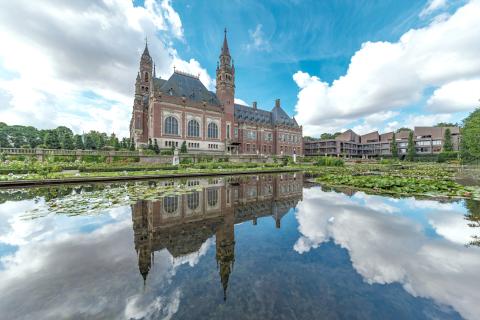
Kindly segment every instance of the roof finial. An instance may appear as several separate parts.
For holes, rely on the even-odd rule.
[[[176,69],[175,64],[173,67],[175,73]]]

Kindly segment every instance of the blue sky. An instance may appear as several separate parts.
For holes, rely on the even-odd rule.
[[[480,12],[480,0],[370,1],[223,1],[149,0],[132,2],[121,0],[90,0],[79,3],[61,3],[51,0],[33,4],[26,0],[0,4],[0,38],[5,45],[0,55],[0,119],[10,124],[29,124],[44,128],[67,124],[76,131],[101,130],[127,136],[132,102],[133,85],[145,36],[149,38],[150,51],[156,63],[158,76],[169,77],[175,65],[178,69],[197,74],[208,88],[214,89],[215,70],[223,35],[223,28],[227,26],[229,44],[236,68],[236,97],[250,104],[257,100],[261,108],[270,109],[279,97],[285,110],[304,126],[304,133],[316,136],[323,132],[331,132],[352,128],[360,133],[373,130],[388,131],[402,126],[431,125],[441,121],[458,122],[478,105],[480,81],[480,56],[478,16]],[[20,24],[27,19],[31,22],[25,26]]]

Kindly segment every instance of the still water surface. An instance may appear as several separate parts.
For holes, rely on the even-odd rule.
[[[301,174],[292,174],[172,180],[84,186],[0,190],[0,319],[13,319],[283,319],[480,319],[480,248],[469,244],[478,230],[466,216],[480,216],[480,205],[475,202],[442,202],[410,198],[398,199],[323,188],[306,182]]]

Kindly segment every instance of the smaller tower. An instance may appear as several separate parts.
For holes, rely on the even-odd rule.
[[[140,62],[135,84],[135,95],[133,107],[132,118],[130,124],[130,137],[136,147],[142,144],[147,144],[147,135],[148,131],[147,124],[147,109],[144,98],[148,96],[151,88],[151,84],[153,61],[149,53],[147,40],[145,42],[145,46]]]
[[[153,61],[149,53],[147,39],[146,41],[144,50],[140,60],[140,66],[139,71],[140,79],[139,83],[141,91],[140,94],[145,95],[149,93],[150,87],[150,81],[152,77]],[[138,81],[138,76],[137,79]]]
[[[226,302],[228,284],[230,275],[233,270],[235,260],[234,253],[235,244],[234,235],[234,214],[231,210],[226,213],[224,217],[224,223],[219,228],[216,233],[216,255],[217,265],[219,268],[220,279],[222,284],[224,296],[223,297]]]

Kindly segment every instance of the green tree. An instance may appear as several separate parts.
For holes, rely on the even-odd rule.
[[[65,136],[64,134],[63,142],[62,147],[63,145],[63,149],[72,150],[75,148],[74,143],[72,135],[68,134],[66,134]]]
[[[463,124],[461,142],[461,157],[463,161],[477,160],[480,159],[480,108],[475,109],[468,117],[463,120]]]
[[[453,144],[452,139],[451,132],[449,128],[446,128],[444,134],[443,152],[449,152],[453,151]]]
[[[62,146],[64,146],[65,142],[64,142],[67,136],[70,136],[70,140],[74,141],[73,140],[73,133],[71,129],[64,126],[60,126],[53,130],[57,131],[56,132],[61,145]]]
[[[113,146],[116,151],[120,150],[121,146],[121,145],[118,138],[116,136],[114,140],[114,144]]]
[[[437,127],[453,127],[457,126],[457,124],[444,122],[439,122],[441,123],[438,123],[434,126]]]
[[[392,158],[397,159],[398,159],[398,148],[396,138],[396,136],[395,131],[392,136],[392,141],[390,146]]]
[[[153,150],[154,148],[152,143],[152,139],[150,138],[149,137],[148,144],[148,148],[149,150]]]
[[[131,139],[130,144],[130,149],[129,147],[130,151],[134,151],[136,150],[135,146],[135,142]]]
[[[402,127],[398,129],[397,129],[396,133],[398,133],[402,131],[408,131],[412,132],[412,129],[406,127]]]
[[[83,144],[83,139],[81,135],[75,135],[75,149],[80,150],[81,150],[85,149],[84,142]]]
[[[156,138],[154,140],[154,150],[156,154],[159,154],[160,153],[160,149]]]
[[[4,148],[8,148],[11,147],[8,137],[7,133],[0,129],[0,147]]]
[[[183,154],[187,153],[187,146],[186,141],[183,141],[183,142],[180,149],[180,153],[185,153]]]
[[[85,144],[84,142],[85,149],[89,150],[93,150],[96,149],[96,144],[93,138],[90,134],[86,134],[85,137]]]
[[[48,149],[60,149],[61,147],[61,145],[59,139],[58,134],[56,130],[51,130],[46,134],[44,143]]]
[[[415,146],[414,137],[413,131],[410,131],[408,139],[407,152],[407,160],[412,161],[414,160],[416,152]]]

